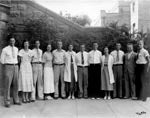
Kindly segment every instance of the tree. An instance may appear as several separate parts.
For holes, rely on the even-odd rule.
[[[91,20],[88,15],[83,15],[71,16],[71,14],[66,14],[66,18],[74,22],[75,23],[76,23],[82,26],[87,26],[88,24],[88,27],[91,23]]]

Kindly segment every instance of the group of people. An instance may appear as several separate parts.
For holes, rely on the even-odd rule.
[[[10,44],[4,48],[3,48],[0,61],[4,66],[4,103],[6,107],[10,107],[10,91],[12,86],[13,100],[15,105],[21,105],[21,103],[18,94],[20,90],[22,93],[22,102],[24,103],[33,102],[37,99],[43,100],[62,98],[75,99],[75,97],[79,98],[83,98],[100,99],[102,91],[104,92],[104,99],[119,98],[128,98],[144,100],[145,101],[148,96],[148,92],[147,87],[149,86],[148,81],[149,78],[147,73],[149,72],[149,55],[148,51],[144,48],[144,44],[141,39],[138,43],[138,53],[133,52],[133,43],[127,43],[127,53],[125,54],[121,49],[121,44],[116,42],[116,49],[109,54],[109,48],[107,47],[104,48],[104,55],[102,55],[102,52],[98,50],[98,43],[94,42],[93,45],[93,49],[89,52],[85,51],[85,45],[83,44],[80,45],[80,50],[77,54],[73,49],[73,45],[71,43],[68,47],[68,51],[63,50],[62,47],[63,46],[61,41],[57,41],[57,49],[51,51],[52,49],[51,43],[47,45],[47,50],[43,55],[43,51],[40,48],[40,41],[38,40],[35,41],[35,48],[31,50],[29,48],[29,41],[25,40],[23,43],[23,48],[19,52],[17,47],[15,47],[15,38],[10,38]],[[77,95],[74,94],[77,93]]]

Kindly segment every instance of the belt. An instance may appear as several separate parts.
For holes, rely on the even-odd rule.
[[[97,64],[92,63],[89,65],[95,65],[93,66],[97,65],[101,65],[101,63],[95,63]]]
[[[114,64],[114,66],[122,66],[124,64]]]
[[[3,65],[5,65],[16,66],[18,65],[18,63],[14,64],[11,64],[7,63]]]
[[[108,64],[104,64],[104,66],[108,66]]]
[[[55,64],[53,65],[59,66],[66,65],[64,63],[62,64]]]
[[[42,64],[42,62],[32,62],[32,64]]]
[[[89,66],[77,66],[80,68],[87,68]]]

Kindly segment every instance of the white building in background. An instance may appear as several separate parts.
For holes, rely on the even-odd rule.
[[[145,32],[143,33],[149,32],[150,34],[150,0],[131,0],[130,9],[131,7],[131,33],[134,33],[139,31],[140,32]]]

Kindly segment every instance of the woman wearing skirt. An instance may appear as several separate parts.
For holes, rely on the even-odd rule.
[[[43,55],[44,70],[44,99],[46,100],[51,99],[53,98],[49,95],[53,93],[54,93],[54,77],[52,65],[52,61],[53,59],[51,51],[51,45],[49,45],[51,44],[47,45],[47,50]]]
[[[29,43],[28,41],[24,41],[23,43],[24,47],[24,49],[22,49],[19,51],[19,55],[21,62],[19,76],[19,91],[22,91],[22,99],[23,103],[31,102],[30,101],[30,95],[33,90],[33,78],[32,69],[31,62],[32,56],[32,52],[29,48]]]
[[[101,75],[101,91],[102,89],[105,93],[105,95],[104,99],[111,99],[110,93],[112,93],[110,92],[114,90],[113,89],[114,77],[112,68],[114,61],[113,57],[110,55],[109,54],[109,50],[106,46],[104,49],[104,55],[102,56],[102,60]]]

